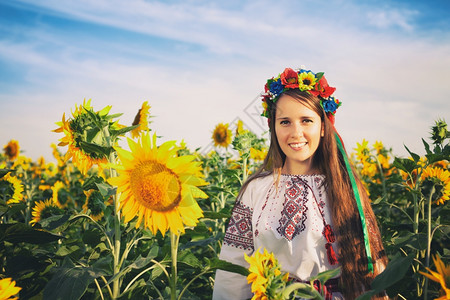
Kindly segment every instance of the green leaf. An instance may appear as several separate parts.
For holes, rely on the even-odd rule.
[[[413,256],[408,256],[404,257],[399,254],[390,261],[386,267],[386,269],[375,278],[372,283],[372,288],[377,292],[383,291],[394,284],[402,279],[405,275],[409,269],[413,260]]]
[[[66,258],[64,261],[63,266],[57,269],[57,271],[52,278],[47,284],[43,292],[43,299],[66,300],[76,300],[81,299],[87,288],[96,278],[103,275],[108,275],[100,271],[95,271],[90,267],[75,266],[70,259]]]
[[[98,145],[94,143],[92,143],[81,141],[80,143],[80,147],[84,150],[89,153],[95,153],[100,157],[108,157],[110,153],[111,153],[114,151],[112,147],[107,147]]]
[[[282,295],[283,299],[290,299],[292,298],[288,296],[295,291],[295,296],[300,297],[306,299],[323,299],[319,293],[314,287],[309,284],[301,282],[294,282],[286,287],[283,292]]]
[[[411,152],[407,146],[405,144],[404,146],[407,151],[411,156],[416,164],[417,163],[420,161],[420,156],[415,153]]]
[[[111,136],[115,137],[126,134],[128,132],[140,126],[141,125],[132,125],[134,126],[130,126],[122,128],[117,130],[113,129],[110,129],[110,132]]]
[[[415,169],[417,168],[417,163],[410,159],[406,159],[395,157],[393,164],[393,166],[404,171],[408,173],[410,173]]]
[[[185,250],[178,253],[178,258],[177,260],[179,263],[183,263],[187,265],[192,267],[201,268],[202,266],[202,264],[194,254],[189,250]]]
[[[248,269],[242,266],[231,263],[217,258],[212,258],[211,260],[207,259],[206,260],[208,263],[211,269],[219,269],[239,274],[246,276],[250,273]]]
[[[102,196],[106,198],[109,198],[109,196],[112,196],[116,194],[116,192],[117,188],[110,185],[106,183],[96,183],[96,185]]]
[[[316,276],[310,279],[313,280],[318,280],[322,283],[324,283],[330,279],[335,277],[339,275],[340,273],[340,268],[341,267],[325,271],[320,273]]]
[[[7,241],[11,243],[19,243],[23,242],[33,244],[43,244],[56,241],[64,237],[60,235],[54,234],[44,230],[40,229],[36,229],[30,226],[26,225],[22,223],[16,223],[14,224],[0,224],[0,240]]]
[[[228,218],[232,215],[231,214],[230,212],[226,212],[222,210],[223,211],[218,212],[208,211],[204,211],[203,214],[204,215],[203,218],[210,219],[217,219]]]
[[[94,176],[91,176],[83,182],[82,189],[86,191],[90,190],[91,189],[97,189],[96,183],[97,184],[104,183],[105,181],[102,177],[93,175]]]
[[[14,170],[10,169],[0,169],[0,178],[4,177],[6,174]]]
[[[48,230],[53,230],[65,224],[69,220],[70,216],[71,215],[65,214],[63,215],[57,215],[51,216],[47,218],[40,220],[39,223],[42,227]]]
[[[431,152],[429,144],[422,138],[422,141],[424,145],[425,151],[426,149],[427,154],[431,154],[433,152]]]

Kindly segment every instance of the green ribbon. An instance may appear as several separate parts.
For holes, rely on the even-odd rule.
[[[343,146],[342,142],[338,134],[335,132],[335,136],[337,143],[338,147],[344,159],[346,167],[350,180],[355,198],[360,216],[363,232],[364,237],[365,249],[368,261],[368,270],[373,273],[374,272],[371,254],[370,247],[368,232],[366,224],[366,221],[357,185],[346,153]]]

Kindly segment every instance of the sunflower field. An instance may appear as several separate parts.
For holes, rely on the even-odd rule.
[[[242,184],[259,166],[267,153],[268,140],[245,128],[241,120],[234,124],[218,124],[213,133],[211,151],[205,153],[200,149],[188,149],[182,141],[160,142],[157,134],[151,126],[150,105],[145,101],[130,126],[119,123],[121,114],[110,114],[111,106],[96,111],[89,100],[84,102],[55,124],[54,162],[47,162],[42,158],[36,161],[21,155],[19,141],[6,141],[0,159],[0,299],[211,299],[216,269],[223,269],[247,276],[250,282],[256,264],[264,260],[274,262],[275,258],[268,253],[246,258],[250,265],[249,270],[218,259],[227,222],[236,197]],[[372,205],[378,219],[389,263],[385,271],[376,278],[371,290],[358,299],[366,299],[385,289],[389,296],[401,299],[450,299],[450,173],[448,169],[450,158],[449,132],[445,120],[437,120],[431,127],[430,137],[423,137],[423,154],[409,151],[409,158],[397,157],[378,140],[371,145],[365,140],[358,143],[349,155],[364,182],[372,200]],[[286,287],[285,276],[281,274],[276,263],[272,263],[272,285],[262,287],[262,293],[253,299],[288,299],[295,289],[308,293],[308,286]],[[320,294],[312,290],[310,298],[323,299]]]

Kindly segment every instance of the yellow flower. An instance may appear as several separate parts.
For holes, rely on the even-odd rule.
[[[315,75],[311,72],[303,72],[298,75],[299,89],[303,91],[313,89],[316,83],[316,79]]]
[[[266,149],[260,150],[256,149],[252,147],[251,149],[250,147],[250,158],[257,161],[263,161],[265,158],[267,154],[267,150]]]
[[[53,202],[57,207],[62,208],[66,207],[68,203],[69,197],[66,195],[63,182],[59,181],[56,181],[52,188],[52,198]]]
[[[438,255],[434,255],[433,260],[436,268],[436,272],[428,268],[426,268],[431,274],[426,273],[419,271],[422,274],[432,280],[441,284],[441,293],[442,297],[437,298],[434,300],[441,300],[450,299],[450,265],[445,265],[442,261]]]
[[[436,183],[443,186],[441,190],[437,191],[441,193],[441,197],[436,200],[437,205],[438,204],[444,204],[444,202],[449,200],[450,194],[450,172],[447,170],[442,169],[439,167],[428,167],[423,170],[421,177],[422,180],[429,179]]]
[[[72,114],[73,119],[65,119],[65,114],[63,114],[62,121],[55,123],[60,126],[60,127],[52,131],[59,133],[60,131],[66,135],[62,138],[61,138],[58,146],[69,146],[65,156],[65,162],[71,158],[74,165],[78,167],[84,175],[95,163],[100,167],[107,163],[107,159],[94,152],[90,151],[89,152],[82,148],[83,143],[92,142],[86,139],[88,135],[86,132],[92,128],[91,122],[88,117],[88,112],[93,110],[90,104],[90,100],[86,101],[83,101],[83,105],[75,106],[75,110]],[[106,115],[111,107],[107,106],[102,111],[95,113],[99,116],[103,116]],[[118,124],[116,128],[120,127]]]
[[[236,129],[235,134],[236,135],[242,134],[244,131],[244,125],[242,120],[238,120],[236,125]]]
[[[364,161],[363,163],[363,167],[361,171],[361,175],[366,176],[371,178],[375,176],[377,172],[377,167],[375,164],[368,162]]]
[[[148,123],[149,111],[151,107],[148,105],[148,101],[145,101],[142,105],[135,117],[134,121],[133,121],[132,125],[139,125],[139,126],[132,130],[131,133],[132,138],[137,138],[140,134],[141,132],[145,132],[149,130]]]
[[[32,162],[32,159],[28,157],[21,155],[15,160],[15,161],[13,165],[13,169],[16,169],[20,167],[24,170],[26,171],[29,170]]]
[[[381,141],[377,141],[373,144],[373,148],[376,150],[377,154],[381,153],[382,149],[383,151],[384,146],[382,142]]]
[[[201,177],[201,163],[193,161],[194,155],[177,156],[177,148],[174,141],[164,143],[157,148],[156,143],[156,134],[152,137],[147,133],[140,136],[137,142],[127,139],[131,152],[125,150],[118,147],[115,149],[122,164],[116,166],[120,176],[109,178],[109,183],[118,187],[117,191],[120,196],[120,206],[126,223],[131,221],[134,217],[138,217],[136,228],[143,223],[144,227],[149,228],[155,235],[158,230],[163,234],[168,230],[177,235],[185,232],[184,226],[195,226],[203,213],[194,198],[207,198],[207,195],[197,187],[207,183]]]
[[[35,205],[32,210],[32,220],[31,218],[30,224],[35,224],[43,219],[44,219],[53,215],[53,214],[60,213],[60,209],[56,206],[52,199],[46,199],[48,200],[40,201],[36,202]]]
[[[228,125],[228,124],[219,123],[214,130],[212,137],[214,142],[215,147],[216,146],[220,146],[225,148],[229,146],[231,144],[232,136],[231,130],[229,130]]]
[[[17,283],[10,278],[5,278],[0,280],[0,299],[3,300],[11,300],[20,299],[17,297],[13,297],[18,294],[21,289],[22,288],[14,285]]]
[[[289,273],[281,273],[281,268],[273,253],[268,253],[266,248],[262,254],[258,249],[252,256],[244,255],[245,260],[250,264],[248,269],[250,273],[247,277],[247,283],[252,283],[251,290],[254,295],[252,299],[267,299],[267,294],[275,295],[280,289],[284,287],[286,282],[289,280]]]
[[[90,189],[92,190],[87,191],[83,191],[86,196],[86,200],[84,205],[83,206],[83,212],[87,213],[89,210],[91,218],[95,221],[101,220],[102,216],[103,218],[105,205],[104,204],[104,198],[98,190]]]
[[[4,146],[4,152],[8,159],[12,161],[16,159],[19,155],[20,151],[20,147],[18,141],[14,140],[11,140],[8,144]]]
[[[7,199],[7,204],[18,203],[19,203],[24,200],[22,199],[24,198],[23,193],[24,188],[21,182],[17,177],[13,176],[9,173],[8,173],[0,179],[0,184],[5,186],[6,188],[6,192],[2,192],[10,199]]]
[[[52,142],[51,146],[53,150],[52,153],[54,157],[57,161],[59,167],[61,167],[65,165],[64,157],[62,156],[58,150],[56,145],[53,143]]]
[[[361,161],[362,161],[366,160],[369,156],[368,153],[369,155],[368,141],[364,139],[363,139],[362,143],[357,143],[357,147],[353,149],[356,151],[356,157]]]
[[[377,157],[378,160],[382,168],[385,170],[389,169],[390,167],[389,158],[390,160],[389,156],[386,156],[382,154],[379,154]]]

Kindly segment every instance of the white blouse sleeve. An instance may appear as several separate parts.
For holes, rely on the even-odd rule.
[[[242,196],[236,203],[233,209],[225,235],[221,251],[219,258],[226,261],[249,268],[249,264],[245,260],[244,254],[250,255],[254,252],[254,248],[252,224],[252,218],[253,210],[251,204],[251,196],[252,192],[249,184]],[[235,273],[229,272],[222,270],[217,270],[215,280],[213,295],[213,300],[231,299],[236,300],[242,300],[252,298],[251,288],[245,276]]]

